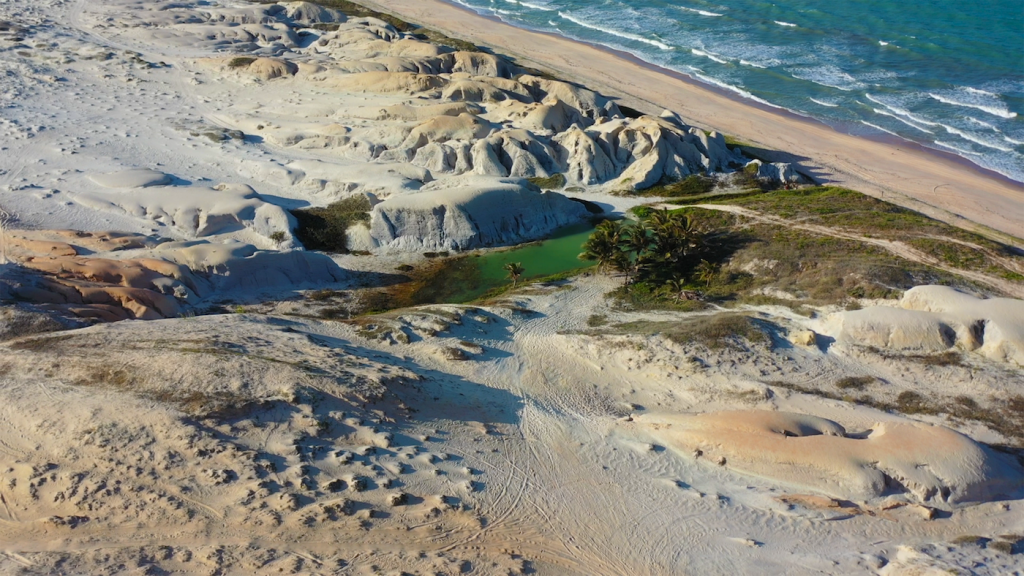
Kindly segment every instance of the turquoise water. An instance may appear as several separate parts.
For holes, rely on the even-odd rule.
[[[551,32],[621,50],[747,98],[819,119],[849,133],[860,135],[890,134],[954,154],[1018,181],[1024,181],[1024,3],[1020,0],[682,0],[457,0],[462,4],[519,26]]]

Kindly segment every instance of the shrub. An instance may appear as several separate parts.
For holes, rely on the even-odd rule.
[[[327,289],[321,289],[310,292],[305,295],[306,299],[316,302],[322,302],[331,300],[341,296],[345,293],[341,293],[343,292]]]
[[[874,382],[876,378],[869,376],[860,376],[856,377],[850,376],[852,377],[844,377],[836,382],[836,386],[841,389],[849,389],[862,390],[868,385]]]
[[[543,189],[560,189],[565,186],[567,181],[564,175],[560,173],[558,173],[548,177],[539,177],[527,178],[528,181]]]
[[[231,59],[228,63],[229,68],[238,68],[245,67],[256,61],[256,57],[240,56]]]
[[[324,207],[296,210],[292,212],[297,221],[295,235],[307,249],[339,253],[348,253],[346,231],[352,225],[359,222],[368,222],[371,207],[368,198],[362,195],[357,195]]]
[[[270,239],[275,242],[280,243],[284,241],[286,237],[285,233],[281,231],[276,231],[268,235]]]
[[[900,411],[907,414],[913,414],[917,413],[926,414],[933,414],[937,412],[935,408],[929,405],[921,394],[913,391],[903,391],[897,397],[897,406]]]
[[[702,175],[691,175],[683,179],[674,181],[668,180],[663,180],[656,185],[639,192],[645,196],[653,196],[677,198],[682,197],[698,196],[710,193],[715,188],[716,182],[715,178]]]

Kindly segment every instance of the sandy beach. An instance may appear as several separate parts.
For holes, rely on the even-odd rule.
[[[1024,229],[1024,186],[911,143],[902,146],[846,135],[818,122],[742,103],[717,91],[615,53],[555,35],[524,30],[479,15],[469,9],[439,0],[389,0],[364,3],[415,23],[438,29],[451,36],[466,39],[519,59],[522,64],[549,70],[562,77],[591,87],[651,114],[666,108],[678,113],[691,124],[719,131],[755,145],[795,156],[818,180],[844,186],[897,203],[965,228],[978,230],[975,223],[1020,238]]]

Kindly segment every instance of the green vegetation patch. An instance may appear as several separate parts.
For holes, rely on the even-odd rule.
[[[683,179],[674,181],[663,181],[649,188],[636,192],[637,195],[673,198],[699,196],[705,195],[710,193],[716,188],[716,179],[712,177],[701,175],[692,175]]]
[[[561,189],[566,185],[567,181],[563,173],[557,173],[548,177],[539,177],[527,178],[527,180],[542,189],[551,190]]]
[[[307,249],[338,253],[347,253],[346,240],[346,231],[352,225],[359,222],[369,223],[369,212],[371,208],[369,200],[364,195],[357,195],[324,207],[303,209],[291,211],[298,223],[294,233]]]
[[[690,228],[702,231],[696,245],[700,260],[688,259],[683,267],[666,268],[658,258],[645,261],[646,272],[633,270],[629,277],[612,262],[610,269],[624,275],[625,286],[613,293],[621,306],[638,309],[696,309],[701,305],[680,300],[679,294],[698,295],[697,300],[720,305],[785,305],[803,314],[813,314],[806,306],[839,305],[857,308],[856,299],[900,297],[905,289],[924,284],[947,285],[975,292],[992,292],[988,285],[927,264],[911,261],[869,242],[757,221],[731,212],[688,206],[668,211],[690,219]],[[902,241],[953,267],[981,271],[1007,279],[1015,278],[1014,268],[1024,269],[1024,261],[1012,248],[856,192],[835,188],[820,187],[715,199],[707,204],[731,204],[845,233]],[[661,210],[647,208],[634,210],[642,222],[666,219]],[[951,358],[922,358],[921,363],[956,361]],[[784,293],[785,299],[765,294]],[[635,255],[628,260],[635,267]]]
[[[233,68],[238,68],[245,67],[256,61],[256,57],[240,56],[231,59],[228,63],[228,67]]]
[[[728,348],[744,350],[746,344],[770,345],[771,339],[767,331],[775,327],[771,323],[742,314],[730,313],[720,313],[715,315],[700,316],[675,322],[638,321],[618,324],[610,328],[612,333],[627,334],[659,334],[676,343],[683,344],[692,343],[702,345],[715,351]]]

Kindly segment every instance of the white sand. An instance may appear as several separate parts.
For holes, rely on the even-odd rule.
[[[981,574],[1020,572],[1022,556],[950,541],[966,533],[993,539],[1021,531],[1024,506],[1013,484],[1020,469],[978,443],[1009,443],[998,431],[937,416],[908,418],[789,391],[774,381],[830,384],[853,374],[876,378],[864,392],[889,403],[906,390],[934,399],[968,395],[989,407],[1019,393],[1024,381],[1006,346],[965,352],[964,365],[933,367],[875,354],[838,337],[836,309],[810,320],[778,306],[752,310],[804,345],[713,350],[656,336],[585,334],[591,315],[607,315],[611,322],[681,320],[681,313],[615,313],[603,296],[621,280],[586,276],[565,287],[535,287],[486,308],[435,306],[342,321],[320,319],[326,307],[343,317],[353,293],[326,295],[323,303],[293,297],[298,289],[371,286],[417,255],[331,258],[297,249],[286,210],[366,193],[384,214],[389,206],[417,208],[414,221],[428,228],[430,210],[459,210],[455,236],[470,237],[469,222],[484,216],[501,242],[514,242],[583,214],[558,196],[502,189],[501,179],[565,172],[585,197],[619,211],[639,201],[608,194],[646,180],[729,166],[721,136],[690,130],[669,116],[625,121],[612,101],[590,90],[532,78],[511,79],[508,64],[489,55],[445,52],[374,21],[352,21],[309,4],[258,5],[217,2],[9,0],[1,5],[0,76],[0,209],[3,288],[18,287],[22,298],[66,312],[77,327],[92,319],[127,320],[34,337],[59,325],[27,304],[2,309],[0,353],[0,573],[365,574],[843,574],[953,567]],[[724,466],[676,449],[657,421],[714,421],[752,408],[830,429],[921,433],[916,446],[834,437],[859,448],[825,461],[853,480],[830,487],[785,468],[787,436],[760,429],[765,445],[736,441],[732,422],[703,428],[701,441],[722,443]],[[985,343],[1018,341],[1017,303],[973,302],[962,322],[986,320]],[[986,201],[998,218],[968,207],[964,213],[998,229],[1016,221],[1008,191],[994,184]],[[783,148],[826,150],[839,141],[771,122]],[[952,314],[944,305],[960,295],[921,293],[903,303],[907,313]],[[446,5],[424,2],[413,7],[422,18],[445,17],[453,29],[480,23]],[[962,185],[961,168],[934,167],[908,194],[940,177]],[[671,105],[686,87],[652,83],[649,97]],[[730,102],[715,126],[752,139],[759,133],[733,129],[738,108]],[[641,79],[652,73],[588,53],[598,65]],[[908,480],[879,492],[869,460],[878,457],[888,477]],[[879,146],[858,157],[882,175],[898,167],[878,158]],[[240,313],[191,317],[192,311],[241,301]],[[343,21],[335,34],[301,29],[297,22]],[[822,459],[796,458],[804,472],[822,471]],[[517,32],[547,52],[552,40]],[[745,116],[753,125],[769,121],[755,110]],[[526,214],[536,204],[550,204],[548,214]],[[689,103],[721,102],[703,94]]]

